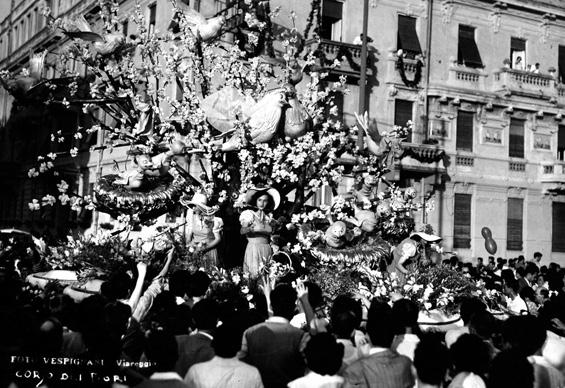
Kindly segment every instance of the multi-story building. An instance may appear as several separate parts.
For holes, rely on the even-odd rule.
[[[413,121],[413,131],[404,143],[405,155],[396,165],[390,177],[401,185],[413,185],[419,189],[422,201],[434,201],[434,210],[427,215],[417,214],[419,223],[430,223],[443,238],[446,249],[456,251],[463,257],[487,256],[481,229],[489,227],[498,246],[497,256],[511,257],[523,254],[530,258],[535,250],[542,252],[545,260],[565,261],[565,124],[562,120],[565,107],[565,40],[565,9],[558,0],[426,0],[369,0],[368,35],[371,39],[367,75],[366,109],[382,131]],[[355,125],[354,112],[358,111],[361,47],[353,43],[362,31],[363,9],[361,0],[322,0],[320,14],[311,13],[310,2],[271,0],[271,8],[283,7],[273,22],[275,32],[290,27],[290,10],[295,10],[298,32],[306,32],[308,16],[312,16],[305,50],[318,50],[320,68],[327,67],[337,57],[342,65],[329,76],[346,75],[351,93],[340,100],[345,124]],[[14,5],[11,13],[0,25],[0,68],[14,69],[25,64],[29,49],[38,50],[51,44],[58,48],[65,42],[46,30],[31,1],[21,0]],[[0,220],[4,226],[15,220],[32,220],[26,204],[34,197],[33,189],[23,184],[27,168],[22,168],[18,184],[4,182]],[[110,170],[116,156],[93,152],[74,168],[77,189],[86,194],[98,175]],[[172,16],[167,0],[140,1],[149,22],[159,31],[167,30]],[[95,1],[57,0],[51,5],[55,14],[93,11]],[[184,1],[208,16],[230,7],[231,1]],[[135,1],[121,1],[124,33],[133,28],[127,17]],[[16,150],[13,138],[18,132],[2,130],[3,150]],[[11,100],[4,93],[0,98],[0,119],[7,121]],[[13,172],[13,159],[5,157],[2,171]],[[321,40],[312,39],[314,28]]]

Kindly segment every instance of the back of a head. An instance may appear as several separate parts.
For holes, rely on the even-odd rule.
[[[545,343],[547,335],[544,326],[540,320],[533,316],[511,316],[503,323],[502,330],[502,334],[506,348],[510,349],[523,355],[526,357],[534,354],[540,350]]]
[[[503,269],[501,272],[501,277],[504,281],[515,280],[515,276],[513,271],[511,270],[513,269]]]
[[[515,293],[518,293],[519,288],[519,284],[517,280],[513,278],[511,280],[510,278],[504,280],[504,284]]]
[[[195,327],[199,330],[214,330],[216,327],[218,322],[219,308],[218,304],[214,300],[208,299],[202,299],[193,306],[192,313]]]
[[[241,347],[242,341],[242,335],[243,333],[238,325],[228,323],[224,323],[216,329],[212,343],[212,347],[213,347],[216,355],[223,358],[232,358],[236,356]]]
[[[401,334],[405,333],[406,328],[418,329],[417,322],[419,313],[419,309],[417,305],[411,300],[405,298],[397,301],[393,304],[392,309],[392,316],[397,334]]]
[[[331,326],[333,334],[340,339],[351,339],[353,332],[357,326],[357,317],[350,311],[344,311],[342,312],[336,313],[331,316]]]
[[[169,278],[169,291],[178,297],[184,297],[184,295],[188,293],[189,286],[190,282],[190,273],[186,270],[176,270]]]
[[[457,340],[450,349],[454,366],[457,373],[462,372],[471,372],[480,376],[483,376],[487,372],[489,360],[489,349],[482,339],[475,335],[471,334],[462,334]]]
[[[476,313],[472,316],[469,323],[469,327],[470,333],[478,336],[484,340],[489,340],[493,334],[496,330],[497,324],[496,318],[488,311],[484,310]]]
[[[446,346],[436,337],[429,335],[424,335],[416,347],[413,362],[417,372],[418,378],[422,383],[433,385],[441,386],[445,378],[446,372],[449,368],[450,362],[449,352]]]
[[[150,362],[155,363],[155,370],[159,372],[171,371],[174,370],[175,365],[178,358],[178,349],[176,340],[172,332],[161,329],[157,329],[155,330],[151,330],[147,335],[145,341],[145,354]]]
[[[460,315],[464,325],[468,324],[472,316],[478,312],[486,310],[486,306],[480,299],[473,297],[464,298],[461,302],[460,307]]]
[[[381,302],[374,300],[372,301],[368,314],[367,327],[367,332],[373,346],[386,348],[390,347],[395,336],[394,325],[392,318],[392,312],[390,306],[385,302]]]
[[[39,328],[39,336],[37,340],[38,350],[44,355],[53,355],[60,352],[63,341],[63,328],[60,322],[55,318],[49,318],[42,323]]]
[[[362,319],[362,306],[360,302],[349,296],[345,295],[338,295],[334,300],[331,308],[330,315],[331,320],[333,321],[333,316],[340,314],[344,312],[350,312],[354,315],[356,319],[355,324],[355,328],[358,328],[361,323]]]
[[[314,372],[323,375],[335,375],[341,367],[344,353],[344,348],[342,344],[336,342],[335,337],[329,333],[320,333],[311,337],[308,342],[304,351],[308,368]]]
[[[190,276],[190,281],[188,289],[188,296],[193,297],[200,297],[205,295],[211,282],[210,277],[203,271],[199,270]]]
[[[283,318],[291,319],[294,314],[296,304],[297,294],[295,290],[289,285],[285,283],[281,283],[275,287],[270,296],[273,313],[276,316],[285,317]]]
[[[491,364],[487,387],[492,388],[509,387],[516,388],[534,388],[534,372],[533,367],[524,355],[514,351],[503,351],[495,357]]]
[[[130,276],[127,273],[119,271],[112,275],[109,280],[110,286],[110,290],[113,292],[112,297],[116,299],[124,299],[128,298],[130,293],[132,280]]]
[[[111,332],[113,334],[121,337],[126,332],[128,323],[131,316],[131,308],[130,306],[120,302],[109,302],[104,308],[105,316],[105,320],[108,328]]]
[[[532,262],[528,262],[526,265],[525,270],[525,275],[531,274],[535,276],[536,275],[539,273],[539,269],[538,265]]]

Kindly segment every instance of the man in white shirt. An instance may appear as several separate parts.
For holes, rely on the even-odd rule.
[[[216,355],[209,361],[193,365],[188,371],[185,378],[186,384],[192,388],[217,388],[222,387],[239,388],[262,388],[263,384],[258,369],[241,361],[236,357],[241,345],[242,332],[234,325],[227,323],[220,326],[216,331],[212,345]]]
[[[506,295],[507,307],[509,313],[516,315],[527,314],[528,312],[528,308],[524,300],[519,296],[518,291],[519,287],[517,279],[506,279],[504,282],[504,294]]]

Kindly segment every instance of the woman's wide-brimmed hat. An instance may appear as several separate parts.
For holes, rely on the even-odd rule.
[[[419,237],[423,240],[427,241],[428,242],[438,242],[442,240],[442,237],[422,232],[415,232],[410,235],[411,238],[415,236]]]
[[[245,197],[245,201],[247,204],[255,206],[256,205],[249,202],[257,195],[268,194],[273,200],[273,210],[277,209],[280,205],[281,199],[280,193],[276,189],[268,187],[255,187],[248,190]]]
[[[215,207],[208,206],[207,202],[207,198],[205,194],[199,193],[195,193],[192,198],[189,199],[188,195],[184,195],[180,198],[180,202],[183,206],[188,207],[197,206],[201,210],[203,214],[207,215],[211,215],[215,213],[218,209]]]

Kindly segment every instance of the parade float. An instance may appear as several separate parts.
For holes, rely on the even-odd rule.
[[[48,103],[84,113],[92,125],[76,128],[75,134],[54,134],[52,142],[63,142],[66,135],[78,139],[101,132],[103,141],[94,149],[77,147],[41,156],[29,173],[31,180],[42,174],[57,176],[57,160],[103,150],[127,149],[127,159],[115,162],[115,173],[98,176],[91,196],[69,192],[66,181],[59,181],[56,194],[50,192],[28,204],[33,211],[60,203],[80,212],[87,208],[111,215],[112,221],[42,250],[41,256],[53,269],[29,277],[38,286],[55,280],[87,294],[99,291],[101,282],[117,271],[135,272],[135,262],[141,260],[158,269],[166,252],[174,248],[177,258],[172,268],[205,269],[218,283],[229,282],[247,289],[249,277],[271,284],[292,272],[318,282],[330,299],[341,293],[390,299],[395,294],[413,299],[425,311],[442,310],[445,316],[456,314],[457,299],[463,295],[487,296],[484,288],[433,261],[432,243],[416,233],[413,212],[422,209],[414,188],[401,188],[384,178],[404,151],[402,142],[411,126],[381,130],[364,112],[350,128],[342,122],[334,96],[347,92],[346,78],[327,78],[337,61],[321,72],[314,67],[316,52],[305,49],[303,39],[294,27],[275,37],[270,22],[278,10],[270,10],[268,1],[244,1],[229,20],[222,14],[208,20],[183,3],[173,3],[169,31],[150,31],[139,4],[130,17],[138,32],[127,37],[120,33],[116,3],[101,0],[102,23],[92,25],[82,16],[66,20],[50,18],[49,9],[43,10],[54,33],[69,40],[60,60],[57,79],[42,79],[41,62],[34,62],[37,72],[17,74],[2,73],[3,84],[12,94],[26,96],[20,103]],[[242,268],[223,269],[216,250],[236,239],[247,243]],[[400,276],[394,264],[394,256],[411,263],[407,274]],[[76,74],[67,66],[72,60],[82,63],[84,74]],[[323,191],[331,193],[326,203],[317,204],[312,199]],[[220,39],[228,32],[237,36],[238,44],[227,44]],[[343,191],[343,177],[353,178],[353,186]],[[274,56],[273,41],[280,38],[280,56]],[[365,134],[362,148],[357,147],[357,133]]]

